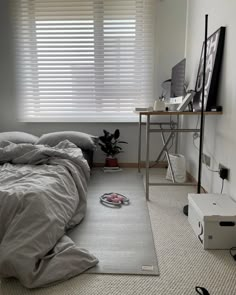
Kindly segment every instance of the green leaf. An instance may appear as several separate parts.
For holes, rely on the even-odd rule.
[[[102,151],[108,156],[114,156],[122,152],[122,147],[118,145],[123,143],[127,144],[128,143],[124,141],[120,141],[116,140],[120,137],[120,133],[119,129],[116,129],[114,133],[111,133],[104,129],[103,131],[104,135],[99,137],[99,141],[101,141],[98,143],[101,148]]]
[[[120,133],[119,129],[116,129],[114,133],[114,138],[117,139],[119,138],[120,134]]]

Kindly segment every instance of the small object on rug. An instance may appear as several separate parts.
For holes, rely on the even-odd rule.
[[[119,193],[110,192],[112,193],[107,193],[103,194],[100,198],[100,202],[104,205],[114,207],[119,207],[119,208],[123,205],[129,205],[129,199],[125,196]]]
[[[208,291],[206,291],[208,290],[202,287],[196,286],[195,289],[196,290],[198,294],[203,295],[210,295]]]

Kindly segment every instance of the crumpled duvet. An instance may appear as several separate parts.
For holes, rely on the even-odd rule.
[[[85,249],[79,247],[65,234],[68,229],[74,227],[83,219],[86,209],[86,198],[87,184],[89,177],[89,168],[87,162],[83,157],[81,150],[68,141],[63,141],[55,147],[47,147],[42,145],[20,144],[6,142],[0,143],[0,277],[16,277],[25,287],[32,288],[46,286],[50,284],[62,281],[79,274],[98,263],[97,259]]]

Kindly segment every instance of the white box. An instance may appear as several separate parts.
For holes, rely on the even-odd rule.
[[[188,218],[189,222],[193,229],[197,237],[203,245],[203,249],[229,249],[236,246],[236,202],[232,200],[229,196],[222,194],[188,194],[189,207],[188,210]]]

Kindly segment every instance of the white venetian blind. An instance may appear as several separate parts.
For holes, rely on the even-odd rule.
[[[13,17],[15,21],[15,30],[17,54],[17,79],[19,90],[20,111],[22,120],[31,122],[38,121],[47,122],[51,121],[60,122],[70,121],[91,122],[127,122],[136,120],[137,116],[132,113],[136,106],[149,106],[153,104],[153,14],[153,0],[17,0],[13,0]]]

